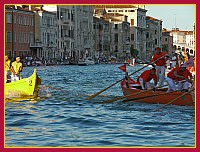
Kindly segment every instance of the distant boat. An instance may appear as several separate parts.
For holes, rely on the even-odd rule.
[[[4,86],[4,93],[6,98],[9,98],[23,96],[27,96],[36,94],[38,91],[38,90],[37,86],[41,84],[41,80],[38,76],[36,70],[35,68],[33,73],[30,77],[21,79],[20,80],[8,83],[5,83]]]
[[[78,65],[81,66],[94,65],[95,63],[93,59],[88,57],[88,58],[78,61]]]
[[[77,61],[73,60],[69,60],[69,65],[77,65]]]

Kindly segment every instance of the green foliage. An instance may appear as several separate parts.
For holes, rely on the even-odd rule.
[[[131,48],[130,47],[131,56],[135,58],[135,56],[136,58],[139,52],[137,49]]]

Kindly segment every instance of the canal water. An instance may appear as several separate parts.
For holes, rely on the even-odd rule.
[[[117,147],[121,146],[130,147],[158,146],[165,147],[176,147],[195,146],[195,120],[194,107],[187,107],[171,105],[167,106],[159,111],[155,112],[152,111],[162,106],[158,104],[149,104],[133,102],[126,102],[118,101],[107,104],[100,103],[106,100],[110,99],[123,95],[119,84],[115,85],[92,100],[85,100],[88,96],[97,92],[109,86],[124,77],[124,73],[118,69],[121,64],[99,64],[101,65],[81,66],[74,65],[29,67],[23,67],[22,77],[27,77],[31,75],[35,67],[39,76],[42,80],[39,93],[37,97],[6,99],[5,110],[5,143],[7,147],[42,147],[49,147],[53,146],[64,147],[75,147],[79,146],[94,147]],[[127,71],[131,73],[143,67],[141,64],[134,67],[127,67]],[[136,78],[144,69],[130,77]]]

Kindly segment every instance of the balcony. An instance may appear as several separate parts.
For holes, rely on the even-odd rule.
[[[42,48],[42,43],[40,42],[36,42],[34,43],[30,43],[30,48]]]

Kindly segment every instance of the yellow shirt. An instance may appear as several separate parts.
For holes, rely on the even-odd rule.
[[[9,71],[10,69],[10,65],[11,61],[10,60],[6,60],[8,61],[5,61],[4,69],[5,71]]]
[[[20,62],[17,63],[16,61],[12,63],[12,66],[15,72],[15,73],[19,73],[18,72],[20,68],[21,66],[22,68],[22,63]]]

